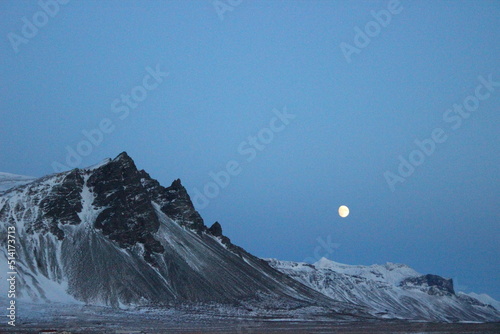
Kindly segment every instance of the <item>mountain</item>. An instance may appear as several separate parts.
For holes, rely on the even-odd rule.
[[[340,315],[366,315],[362,308],[348,303],[336,302],[274,269],[265,261],[254,256],[234,244],[223,234],[221,225],[217,222],[208,228],[194,207],[186,190],[177,178],[169,187],[163,187],[143,170],[138,170],[133,160],[124,152],[115,158],[91,167],[51,175],[37,179],[11,178],[10,188],[0,193],[0,266],[7,269],[7,230],[9,226],[16,226],[17,297],[39,302],[54,301],[123,307],[138,305],[170,305],[174,303],[221,303],[231,305],[255,305],[262,308],[279,309],[321,306]],[[7,292],[7,280],[1,276],[0,289]]]
[[[372,314],[385,318],[394,318],[420,320],[453,322],[460,321],[500,321],[500,312],[491,306],[493,299],[488,303],[472,296],[459,293],[455,293],[452,280],[435,275],[422,275],[406,265],[390,263],[383,265],[362,266],[358,265],[345,265],[323,258],[314,264],[292,262],[273,259],[267,260],[270,265],[285,274],[335,300],[351,303],[366,307]]]

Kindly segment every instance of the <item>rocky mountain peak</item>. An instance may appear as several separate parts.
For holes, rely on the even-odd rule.
[[[101,169],[105,169],[119,171],[117,170],[127,171],[130,173],[137,173],[138,171],[134,161],[126,152],[122,152],[115,158],[111,160],[107,163],[100,166],[97,170]],[[124,175],[127,176],[131,176],[129,175]]]
[[[118,155],[117,156],[113,161],[120,161],[124,163],[133,163],[135,164],[133,160],[128,154],[125,150]]]
[[[191,228],[200,232],[204,232],[208,229],[204,224],[203,220],[196,210],[186,189],[181,183],[181,179],[177,179],[167,188],[159,187],[160,192],[159,196],[162,200],[161,206],[163,212],[173,219],[177,220],[180,224]]]
[[[222,228],[219,222],[215,222],[209,229],[208,231],[213,235],[217,237],[223,236],[222,235]]]
[[[173,181],[170,187],[170,188],[180,190],[180,189],[184,189],[184,190],[186,189],[182,186],[181,181],[180,179],[177,179]]]

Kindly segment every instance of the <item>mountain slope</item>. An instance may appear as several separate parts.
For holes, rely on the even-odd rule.
[[[342,264],[323,258],[314,264],[300,263],[267,259],[270,265],[300,282],[338,301],[348,302],[368,308],[372,313],[381,317],[452,322],[459,321],[500,321],[500,313],[494,308],[470,296],[461,294],[455,294],[452,281],[435,275],[421,275],[406,265],[389,263],[384,265],[358,266]]]
[[[336,302],[292,279],[269,266],[266,261],[257,258],[233,244],[223,234],[219,223],[207,228],[192,203],[179,179],[166,189],[142,170],[138,171],[132,159],[124,152],[116,158],[91,167],[47,176],[7,190],[0,195],[0,225],[1,239],[0,266],[6,267],[6,232],[8,226],[16,226],[18,286],[21,297],[37,301],[63,300],[116,306],[135,305],[161,305],[182,302],[216,302],[237,305],[246,303],[271,308],[293,308],[313,305],[326,306],[335,312],[353,315],[364,314],[363,309],[347,303]],[[6,280],[1,278],[0,289],[6,289]]]

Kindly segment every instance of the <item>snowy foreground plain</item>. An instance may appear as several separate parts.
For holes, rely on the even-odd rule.
[[[15,327],[8,326],[5,318],[0,325],[0,333],[37,333],[42,330],[49,330],[67,331],[73,333],[211,333],[252,333],[257,334],[280,333],[415,333],[423,334],[444,333],[480,333],[484,334],[500,333],[500,323],[444,323],[410,322],[398,320],[371,320],[347,319],[342,321],[334,320],[335,315],[325,313],[318,309],[308,309],[284,312],[270,312],[268,316],[255,316],[251,310],[233,309],[218,305],[202,306],[179,306],[174,309],[142,308],[122,310],[105,307],[51,303],[47,304],[29,304],[22,301],[19,305]]]

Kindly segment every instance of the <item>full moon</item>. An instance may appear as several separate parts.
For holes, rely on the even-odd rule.
[[[343,205],[339,207],[338,212],[340,216],[344,218],[348,216],[349,214],[349,208],[347,206]]]

